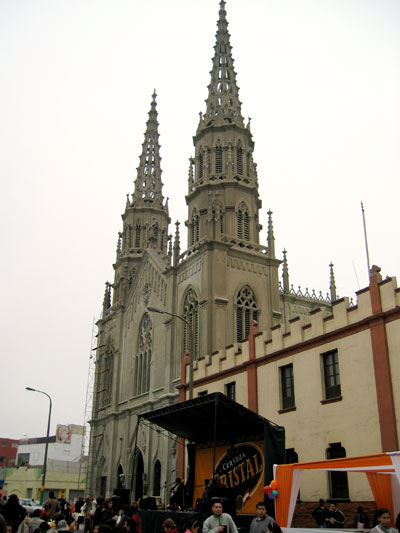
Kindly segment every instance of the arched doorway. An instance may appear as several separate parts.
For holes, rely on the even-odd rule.
[[[144,465],[143,458],[142,454],[139,449],[136,449],[136,457],[134,461],[133,473],[132,480],[132,490],[134,494],[134,498],[136,501],[143,497],[143,483]]]
[[[125,485],[124,480],[124,478],[123,469],[121,465],[118,466],[117,477],[117,489],[123,489]]]

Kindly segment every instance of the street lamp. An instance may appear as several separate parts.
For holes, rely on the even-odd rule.
[[[43,470],[42,477],[42,481],[40,495],[40,504],[43,504],[44,495],[45,479],[46,481],[47,462],[48,448],[49,438],[50,424],[51,418],[52,402],[51,397],[45,392],[35,389],[31,387],[26,387],[26,390],[31,391],[37,392],[43,394],[47,396],[50,402],[49,407],[48,422],[46,439],[45,446],[45,452]]]
[[[193,368],[194,346],[194,338],[192,326],[190,324],[183,316],[172,313],[156,308],[157,307],[148,306],[147,311],[163,314],[178,318],[184,322],[188,327],[190,334],[190,347],[189,370],[189,399],[193,399]]]

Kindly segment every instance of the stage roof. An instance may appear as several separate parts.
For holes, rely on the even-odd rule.
[[[263,437],[266,427],[273,430],[284,431],[283,427],[277,425],[230,399],[221,393],[212,393],[142,414],[140,417],[165,429],[170,432],[197,444],[213,442],[215,433],[215,441],[235,440],[239,438],[259,435]]]

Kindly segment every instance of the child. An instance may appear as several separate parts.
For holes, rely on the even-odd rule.
[[[385,508],[382,508],[377,511],[376,515],[378,520],[378,524],[374,528],[370,530],[370,533],[396,533],[395,529],[390,527],[391,515],[389,510]]]

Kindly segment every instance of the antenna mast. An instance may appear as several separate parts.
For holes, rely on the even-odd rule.
[[[364,232],[365,243],[366,251],[367,262],[368,274],[368,278],[369,280],[370,270],[370,264],[368,246],[367,234],[366,225],[365,215],[363,203],[361,200],[361,206],[363,222]]]

